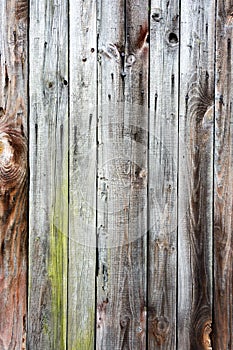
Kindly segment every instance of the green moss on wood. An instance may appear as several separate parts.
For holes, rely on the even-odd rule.
[[[88,319],[86,323],[89,326],[88,329],[82,330],[80,328],[80,331],[74,344],[72,344],[71,349],[72,350],[93,350],[94,336],[95,310],[93,309],[89,309],[88,312]]]
[[[51,285],[51,307],[52,315],[51,334],[51,346],[53,349],[66,350],[67,309],[67,289],[68,273],[67,269],[68,253],[67,246],[68,248],[68,191],[68,167],[67,160],[63,159],[63,172],[64,176],[60,180],[60,185],[58,179],[56,184],[56,194],[54,200],[54,209],[52,217],[51,215],[50,245],[49,268],[48,268]]]
[[[51,283],[52,299],[52,313],[53,349],[58,348],[61,350],[66,350],[66,329],[67,317],[66,313],[67,307],[67,245],[67,236],[62,232],[54,225],[53,226],[51,231],[50,248],[50,253],[49,274]]]

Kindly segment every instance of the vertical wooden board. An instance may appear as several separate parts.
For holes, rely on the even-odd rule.
[[[27,185],[27,61],[27,13],[28,9],[26,1],[8,1],[2,0],[0,4],[1,15],[0,20],[0,245],[1,249],[0,258],[0,344],[1,350],[10,349],[26,349],[26,339],[27,271],[27,204],[28,198]]]
[[[179,82],[179,1],[172,2],[152,0],[150,15],[150,107],[149,140],[149,225],[148,288],[148,323],[149,327],[148,344],[148,349],[165,349],[169,350],[176,349],[176,293],[177,283],[176,279],[177,271],[177,190],[178,152],[178,104]]]
[[[117,264],[112,265],[112,255],[111,246],[108,242],[108,236],[114,225],[113,222],[109,222],[108,206],[109,198],[108,159],[112,159],[108,154],[108,150],[114,150],[116,142],[116,133],[119,128],[117,122],[114,122],[114,117],[117,118],[118,114],[122,114],[123,94],[123,82],[121,78],[123,72],[121,55],[123,51],[124,47],[125,28],[124,27],[124,0],[120,0],[118,3],[106,0],[100,0],[97,2],[98,34],[98,122],[97,126],[98,138],[97,194],[97,288],[96,349],[119,348],[120,336],[118,333],[120,327],[119,318],[115,319],[116,315],[116,311],[113,316],[113,309],[115,303],[115,310],[119,309],[119,303],[114,295],[114,289],[111,293],[111,300],[109,296],[109,290],[115,286],[109,286],[109,281],[110,275],[109,271],[118,268]],[[112,189],[113,195],[117,195],[118,187]],[[113,137],[115,142],[111,144]],[[109,116],[112,119],[108,122]],[[113,184],[113,174],[111,174]],[[109,311],[109,301],[111,309]],[[120,290],[124,289],[120,286]]]
[[[211,0],[207,1],[199,0],[194,2],[189,0],[182,0],[181,5],[181,35],[180,58],[180,106],[179,129],[179,217],[178,238],[178,349],[208,349],[212,346],[210,337],[212,317],[212,240],[213,160],[213,151],[214,76],[215,26],[215,2]]]
[[[30,238],[29,243],[29,306],[28,329],[28,345],[30,349],[66,349],[67,277],[67,251],[68,217],[68,89],[67,85],[68,63],[67,55],[68,49],[68,12],[66,1],[30,0],[30,80],[30,175],[30,196],[29,225]]]
[[[69,251],[69,287],[68,298],[69,302],[68,313],[68,348],[74,350],[87,350],[94,349],[95,321],[95,291],[96,257],[96,113],[97,91],[97,47],[96,18],[96,1],[92,0],[86,1],[80,1],[70,0],[70,7],[70,131],[70,164],[69,168],[70,188],[69,194],[70,202],[69,206],[70,210]]]
[[[214,220],[214,314],[213,349],[224,349],[228,350],[233,348],[233,301],[232,294],[233,282],[232,271],[233,261],[232,248],[233,250],[232,235],[233,228],[232,221],[233,191],[233,153],[232,102],[233,92],[232,83],[233,79],[232,64],[233,50],[232,46],[233,38],[233,19],[232,15],[233,7],[233,2],[219,0],[217,9],[216,44],[216,93],[215,97],[216,105],[215,130],[215,155]]]
[[[99,86],[98,91],[98,199],[97,209],[98,217],[97,224],[98,246],[97,308],[97,349],[146,349],[146,278],[147,184],[148,83],[148,5],[147,1],[125,1],[114,2],[106,0],[98,1],[99,36],[98,47],[99,56],[98,73]]]

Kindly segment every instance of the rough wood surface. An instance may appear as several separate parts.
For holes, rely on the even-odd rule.
[[[29,275],[29,305],[28,328],[28,347],[33,350],[50,349],[66,350],[67,302],[67,245],[68,223],[68,87],[68,53],[68,33],[67,24],[68,17],[67,2],[62,0],[51,1],[47,0],[30,0],[30,7],[30,107],[30,195],[29,230],[30,234]]]
[[[99,92],[98,101],[98,208],[97,232],[98,236],[97,299],[97,349],[146,349],[146,252],[147,208],[146,204],[147,186],[147,147],[148,93],[148,1],[98,1],[99,38],[98,43],[99,60],[98,69]]]
[[[232,54],[233,26],[233,0],[84,0],[0,0],[0,303],[0,350],[102,350],[149,349],[172,350],[233,350],[232,208],[233,204]],[[30,168],[30,192],[27,177],[28,161]],[[29,192],[29,228],[27,221]],[[29,16],[30,20],[29,39],[27,33]],[[29,122],[29,152],[27,147]],[[28,312],[27,307],[27,282],[28,286]]]
[[[212,346],[210,337],[212,317],[212,246],[213,166],[213,133],[214,107],[214,63],[215,41],[215,2],[211,0],[207,1],[198,0],[194,2],[190,0],[181,0],[181,35],[180,58],[180,106],[179,129],[179,200],[178,255],[178,349],[208,349]]]
[[[27,50],[27,1],[9,1],[3,0],[0,4],[1,15],[0,20],[0,245],[1,249],[0,256],[0,346],[1,350],[10,349],[24,349],[26,332],[27,278],[27,155],[27,65],[28,61]]]
[[[232,269],[233,265],[233,250],[232,233],[233,229],[232,218],[233,194],[233,131],[232,106],[233,90],[232,86],[233,78],[232,66],[233,52],[232,44],[233,38],[233,2],[218,0],[216,31],[217,36],[216,53],[216,90],[215,99],[216,107],[215,130],[215,148],[214,209],[214,310],[214,322],[213,349],[224,349],[229,350],[233,348],[233,293],[232,295],[233,281]]]
[[[83,1],[70,0],[70,123],[70,155],[69,178],[70,182],[69,191],[69,218],[69,254],[68,327],[68,349],[77,350],[85,350],[94,349],[95,321],[95,279],[96,257],[96,114],[97,92],[97,48],[96,25],[96,0]]]
[[[176,279],[177,269],[177,189],[178,155],[178,108],[179,72],[179,1],[172,2],[152,0],[150,14],[150,91],[149,156],[149,225],[148,288],[148,324],[149,328],[148,339],[148,349],[165,349],[169,350],[176,349],[176,303],[177,297],[176,293],[177,283]]]

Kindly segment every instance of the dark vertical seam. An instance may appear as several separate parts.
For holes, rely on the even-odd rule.
[[[149,242],[150,236],[150,201],[149,196],[150,174],[150,69],[151,55],[150,57],[151,51],[150,43],[151,41],[151,19],[150,21],[151,15],[151,0],[148,0],[148,28],[149,42],[148,65],[148,114],[147,129],[148,127],[147,134],[147,143],[148,141],[147,148],[147,191],[147,234],[146,238],[147,242],[146,241],[147,246],[146,259],[147,257],[146,266],[146,279],[147,277],[146,286],[146,350],[149,350],[149,314],[148,316],[149,310],[149,281],[150,275],[149,270],[150,266],[149,261],[150,263],[150,253],[149,246],[150,240]]]
[[[126,53],[127,36],[127,0],[124,0],[124,53]],[[122,68],[123,68],[124,71],[125,68],[125,63]]]
[[[99,253],[98,230],[98,169],[99,159],[98,150],[99,152],[98,145],[98,135],[99,131],[98,126],[98,114],[99,110],[98,106],[99,98],[98,92],[99,93],[98,73],[99,75],[98,58],[99,46],[98,17],[99,3],[102,0],[96,1],[96,129],[95,133],[96,151],[96,185],[95,204],[96,208],[95,227],[95,235],[96,255],[95,278],[95,302],[94,325],[94,349],[96,350],[97,348],[97,308],[98,286],[98,281],[97,281],[99,270]]]
[[[27,176],[26,181],[27,201],[26,199],[27,205],[27,255],[26,260],[27,268],[26,281],[27,285],[26,290],[26,321],[25,319],[26,325],[26,334],[28,334],[29,326],[29,284],[30,286],[29,279],[30,276],[29,271],[29,264],[30,260],[29,255],[30,251],[29,220],[29,204],[30,182],[30,149],[29,151],[30,143],[30,84],[29,80],[30,72],[29,64],[30,60],[30,35],[29,37],[30,31],[30,1],[28,1],[27,16]],[[26,339],[26,348],[29,350],[29,346],[27,336]]]
[[[68,99],[67,104],[68,104],[67,108],[68,112],[68,155],[67,153],[68,159],[68,199],[67,197],[68,203],[68,211],[67,216],[68,214],[67,230],[68,234],[67,235],[67,293],[66,297],[67,299],[66,304],[67,308],[66,317],[66,350],[68,350],[69,346],[68,338],[69,326],[69,255],[70,249],[69,250],[70,241],[70,145],[70,92],[70,1],[68,1],[67,8],[67,21],[68,21],[67,25],[68,37],[67,39],[68,53],[67,57],[68,61]]]
[[[125,111],[125,61],[126,57],[125,56],[126,52],[127,38],[127,0],[124,0],[124,39],[123,52],[120,52],[122,65],[122,87],[123,107],[124,105],[123,114],[123,123],[125,119],[124,113]],[[124,56],[121,55],[123,54]]]
[[[213,90],[214,96],[213,131],[213,156],[212,163],[213,161],[212,168],[213,166],[212,172],[213,180],[212,187],[213,185],[212,192],[212,289],[213,287],[212,294],[212,328],[211,341],[211,345],[214,350],[213,338],[214,340],[215,319],[215,315],[214,311],[215,307],[215,273],[214,269],[215,265],[215,234],[214,236],[215,228],[214,230],[215,222],[215,203],[214,205],[215,199],[215,145],[216,123],[216,103],[215,105],[216,97],[216,77],[217,55],[217,20],[218,4],[218,0],[215,0],[215,22],[214,43],[215,43],[214,50],[214,85]]]
[[[179,235],[179,181],[180,159],[180,124],[179,120],[180,116],[180,102],[181,80],[181,16],[182,0],[179,0],[179,42],[178,65],[178,102],[177,100],[178,105],[177,136],[177,190],[176,192],[177,210],[176,216],[177,226],[176,251],[176,349],[179,350],[178,346],[179,342],[179,337],[178,333],[179,327],[179,319],[178,308],[179,302],[178,298],[179,294],[179,284],[178,286],[179,280]]]

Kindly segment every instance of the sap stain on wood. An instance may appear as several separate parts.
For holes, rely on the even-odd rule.
[[[230,350],[233,346],[233,339],[232,335],[233,325],[233,312],[232,291],[233,281],[232,274],[233,258],[232,225],[233,189],[232,185],[233,169],[233,146],[232,141],[233,137],[232,120],[232,96],[233,92],[232,85],[233,76],[232,72],[232,48],[233,32],[232,1],[218,1],[216,28],[217,34],[216,57],[216,86],[215,85],[216,95],[215,132],[215,141],[216,147],[215,152],[214,207],[215,216],[214,221],[214,304],[213,341],[213,348]]]
[[[27,175],[27,54],[27,20],[21,21],[17,14],[17,1],[1,1],[0,5],[1,19],[1,36],[0,41],[1,45],[0,76],[0,150],[0,245],[1,249],[0,264],[0,348],[4,350],[25,348],[26,344],[27,274],[27,245],[28,241],[27,228],[27,210],[28,198]]]
[[[0,289],[0,335],[0,341],[1,349],[13,348],[14,344],[18,344],[22,343],[26,328],[25,320],[26,314],[27,253],[27,142],[25,137],[19,129],[13,125],[0,125],[0,222],[1,226],[0,235],[1,256],[0,261],[0,277],[2,281]],[[5,118],[11,120],[10,116],[6,115]]]

